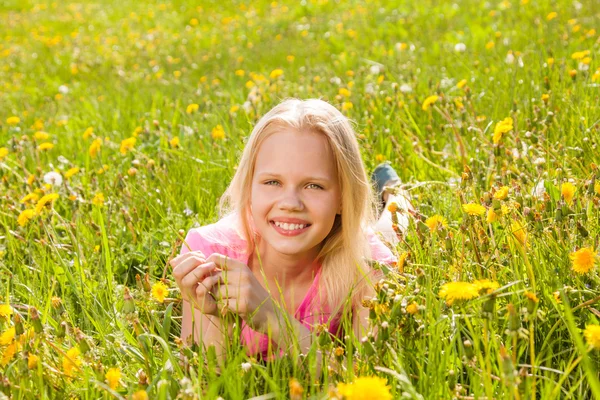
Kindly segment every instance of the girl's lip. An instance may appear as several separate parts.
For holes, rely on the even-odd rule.
[[[285,230],[279,227],[272,221],[270,223],[273,228],[279,233],[284,236],[288,236],[288,237],[292,236],[296,236],[301,234],[305,232],[311,225],[305,226],[304,228],[291,231],[287,230]]]

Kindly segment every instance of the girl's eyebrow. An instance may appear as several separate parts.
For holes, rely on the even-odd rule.
[[[270,172],[264,172],[259,174],[258,173],[259,178],[272,177],[280,179],[283,177],[279,174],[274,173]],[[308,177],[304,180],[311,181],[316,181],[329,182],[330,180],[329,178],[325,177]]]

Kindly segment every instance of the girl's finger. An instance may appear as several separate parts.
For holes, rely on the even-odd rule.
[[[191,257],[194,257],[205,260],[206,258],[204,254],[200,251],[191,251],[193,252],[189,252],[182,254],[181,254],[169,261],[169,264],[174,268],[178,265],[183,261]]]
[[[205,260],[213,262],[221,269],[226,270],[230,270],[238,268],[242,266],[243,264],[236,260],[230,257],[217,253],[213,253]]]
[[[191,266],[185,265],[185,266],[189,271],[184,277],[180,279],[181,283],[180,286],[188,288],[192,288],[198,283],[204,280],[211,272],[215,270],[217,264],[210,262],[198,265],[191,264]]]

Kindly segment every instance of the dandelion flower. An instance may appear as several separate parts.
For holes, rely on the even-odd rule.
[[[14,357],[18,349],[19,344],[15,341],[14,341],[8,345],[4,350],[2,354],[2,358],[0,360],[0,365],[2,366],[6,366]]]
[[[110,368],[105,375],[106,380],[110,388],[114,390],[119,386],[119,384],[121,377],[121,372],[119,368]]]
[[[50,204],[55,200],[59,198],[59,196],[57,193],[53,193],[44,196],[39,200],[37,204],[35,209],[35,213],[38,214],[43,210],[46,205]]]
[[[144,390],[139,390],[132,394],[131,400],[148,400],[149,398],[147,392]]]
[[[34,133],[34,138],[39,141],[46,140],[48,139],[50,135],[46,132],[42,131],[38,131]]]
[[[16,116],[11,116],[6,119],[6,123],[9,125],[13,126],[18,124],[19,122],[20,124],[20,118]]]
[[[483,279],[481,280],[477,280],[472,283],[476,286],[479,293],[483,293],[488,294],[499,288],[500,286],[498,282],[492,281],[487,279]]]
[[[297,399],[302,398],[302,395],[304,391],[304,389],[301,384],[297,379],[293,378],[291,378],[289,382],[290,396],[291,399]]]
[[[60,173],[53,171],[46,173],[43,178],[44,182],[47,184],[55,186],[59,186],[62,184],[63,180],[62,176]]]
[[[120,153],[124,155],[129,151],[133,149],[137,140],[136,137],[132,137],[125,139],[121,142],[120,149]]]
[[[536,294],[532,292],[526,291],[524,294],[525,297],[529,300],[534,303],[539,303],[539,299]]]
[[[576,188],[573,184],[569,182],[566,182],[561,185],[561,194],[566,203],[570,205],[572,203],[576,189]]]
[[[211,134],[212,138],[216,140],[220,140],[225,138],[225,132],[222,126],[222,125],[219,124],[213,128]]]
[[[484,214],[486,210],[487,209],[483,206],[479,204],[474,203],[470,203],[468,204],[463,204],[462,206],[462,210],[466,213],[473,216],[479,216]]]
[[[16,330],[14,326],[12,326],[0,335],[0,345],[4,346],[10,344],[14,339],[16,334]]]
[[[508,195],[509,189],[507,186],[503,186],[497,190],[494,194],[494,199],[500,200],[504,200],[506,199]]]
[[[0,147],[0,161],[7,156],[9,152],[7,148],[5,147]]]
[[[352,109],[353,107],[353,103],[348,101],[343,103],[342,104],[342,111],[346,111]]]
[[[102,145],[102,139],[98,138],[91,143],[91,144],[88,151],[89,151],[89,155],[93,158],[96,158],[98,153],[99,152]]]
[[[592,348],[596,349],[600,349],[600,325],[596,325],[594,324],[592,325],[587,325],[584,334],[586,341]]]
[[[178,136],[174,136],[169,142],[170,147],[174,148],[178,148],[180,144],[180,140]]]
[[[589,272],[594,266],[597,255],[592,247],[584,247],[575,252],[570,254],[570,258],[572,262],[572,270],[580,274],[584,274]]]
[[[338,383],[337,388],[338,392],[347,400],[391,400],[392,398],[389,387],[385,379],[377,377],[360,377],[350,384]]]
[[[199,110],[199,105],[195,103],[191,103],[193,104],[189,104],[186,108],[186,112],[187,114],[191,114]]]
[[[22,227],[28,224],[29,221],[34,217],[36,213],[35,210],[31,209],[27,209],[22,211],[19,215],[17,219],[18,224]]]
[[[600,195],[600,182],[595,182],[594,186],[594,190],[596,194]],[[0,158],[1,160],[1,156]]]
[[[527,231],[525,226],[519,221],[516,220],[512,222],[511,226],[511,230],[514,237],[522,246],[525,246],[527,242]]]
[[[440,297],[446,299],[447,303],[450,305],[454,303],[454,301],[461,300],[469,300],[475,298],[479,296],[479,291],[478,286],[472,283],[464,282],[448,282],[441,287],[439,294]]]
[[[151,290],[152,294],[152,295],[158,302],[163,303],[165,299],[165,298],[168,294],[168,288],[163,282],[159,281],[153,285]]]
[[[283,70],[281,69],[274,69],[270,74],[270,79],[274,80],[283,75]]]
[[[487,223],[492,223],[497,222],[500,216],[500,215],[493,210],[493,208],[490,208],[487,213],[486,220]]]
[[[73,347],[67,351],[62,361],[62,365],[64,373],[68,376],[73,376],[73,370],[80,367],[82,362],[80,358],[80,351],[78,347]]]
[[[550,21],[554,19],[558,16],[558,13],[556,12],[550,12],[546,17],[547,20]]]
[[[350,97],[351,95],[351,91],[346,88],[341,88],[338,90],[338,94],[344,97]]]
[[[37,202],[38,198],[39,200],[39,195],[36,193],[29,193],[20,200],[21,203],[23,204],[29,202]]]
[[[38,356],[31,354],[28,355],[28,359],[27,366],[28,364],[28,369],[34,369],[37,367],[39,358]]]
[[[425,111],[427,111],[431,105],[435,103],[439,98],[440,97],[436,95],[432,95],[428,97],[427,97],[422,104],[422,109]]]
[[[506,133],[510,132],[513,128],[513,119],[510,117],[508,117],[503,120],[497,123],[494,130],[493,138],[493,142],[494,144],[498,144],[502,138],[502,136]]]
[[[416,302],[412,302],[411,304],[406,307],[406,312],[412,315],[414,315],[418,313],[419,311],[418,305]]]
[[[448,226],[447,220],[443,216],[437,215],[433,215],[433,216],[429,218],[425,221],[425,225],[429,228],[431,232],[433,232],[444,229]]]
[[[93,205],[99,206],[99,207],[103,206],[104,202],[105,202],[105,198],[103,194],[104,193],[97,193],[91,201]]]
[[[41,143],[38,147],[39,150],[42,151],[46,151],[51,150],[54,146],[55,145],[49,142],[44,142],[46,143]]]
[[[462,79],[462,80],[458,82],[456,86],[457,86],[457,88],[461,89],[467,84],[467,80],[466,79]]]
[[[3,304],[1,305],[0,306],[0,317],[7,319],[11,317],[12,313],[13,313],[12,308],[9,304]]]
[[[78,167],[75,167],[71,168],[64,173],[65,178],[69,179],[80,171],[80,168]]]
[[[84,139],[86,139],[92,136],[93,132],[93,127],[88,127],[84,132],[82,136],[83,136]]]

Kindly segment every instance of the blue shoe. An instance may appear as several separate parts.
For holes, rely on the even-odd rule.
[[[401,181],[396,172],[393,168],[387,161],[378,165],[373,172],[371,179],[375,184],[377,196],[380,202],[380,206],[379,208],[380,212],[384,209],[385,205],[385,201],[383,200],[383,196],[384,190],[388,187],[393,187],[399,185]]]

